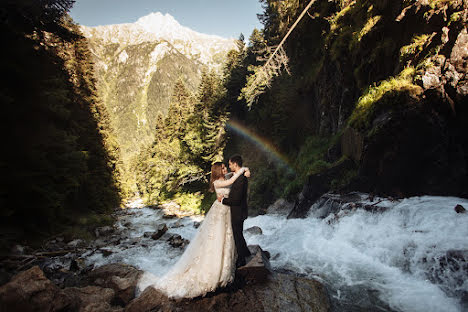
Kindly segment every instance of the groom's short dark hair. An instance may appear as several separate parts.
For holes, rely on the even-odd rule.
[[[242,167],[243,161],[241,156],[239,155],[234,155],[229,158],[229,160],[230,162],[235,163],[240,167]]]

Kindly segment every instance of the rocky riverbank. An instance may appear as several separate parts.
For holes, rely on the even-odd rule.
[[[10,255],[3,257],[1,264],[2,270],[0,288],[0,311],[191,311],[243,311],[247,309],[254,311],[330,311],[330,304],[326,289],[320,282],[292,273],[288,274],[272,271],[269,260],[270,254],[257,246],[250,246],[253,256],[246,266],[239,269],[236,274],[236,281],[228,287],[209,294],[205,297],[188,300],[171,300],[152,288],[144,291],[139,297],[135,299],[135,286],[144,270],[118,260],[127,261],[131,254],[164,245],[168,263],[175,260],[183,251],[202,219],[196,216],[182,215],[171,206],[115,211],[117,222],[112,226],[97,228],[95,232],[96,239],[90,242],[78,239],[66,242],[61,236],[45,242],[41,250],[33,250],[26,246],[16,246]],[[261,228],[253,228],[246,230],[261,236]],[[131,263],[139,263],[138,259]]]
[[[468,246],[464,238],[468,234],[466,226],[468,201],[462,198],[429,196],[400,199],[384,198],[361,193],[351,193],[344,195],[327,193],[319,198],[312,206],[302,211],[304,218],[286,218],[295,205],[284,201],[278,201],[268,209],[269,214],[246,219],[244,234],[248,244],[261,246],[265,251],[255,248],[253,257],[247,266],[237,272],[238,280],[229,287],[193,300],[171,300],[150,289],[135,298],[135,284],[142,272],[150,272],[156,275],[162,275],[178,260],[188,242],[192,239],[204,217],[198,216],[175,217],[173,212],[152,207],[116,211],[117,222],[113,226],[96,229],[94,241],[68,240],[57,237],[45,243],[42,250],[33,250],[26,246],[16,246],[9,257],[0,258],[1,269],[0,298],[1,310],[11,311],[10,306],[16,305],[25,312],[32,307],[24,304],[52,298],[57,307],[44,304],[45,310],[98,311],[140,311],[153,310],[168,311],[235,310],[243,307],[255,311],[273,311],[278,310],[295,311],[320,309],[338,312],[387,311],[416,311],[420,312],[465,311],[468,306],[465,283],[467,272]]]
[[[258,260],[268,259],[259,247],[254,257],[245,267],[239,269],[235,284],[203,297],[193,299],[175,300],[170,299],[153,288],[147,288],[139,297],[135,299],[135,289],[138,279],[143,272],[134,267],[120,263],[105,265],[87,272],[75,275],[70,287],[61,287],[47,278],[44,272],[37,265],[16,275],[7,283],[0,287],[0,311],[91,311],[95,312],[114,311],[232,311],[302,311],[330,311],[330,305],[325,287],[317,281],[292,275],[270,272],[267,263]]]

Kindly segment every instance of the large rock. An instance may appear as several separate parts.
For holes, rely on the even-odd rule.
[[[269,261],[270,255],[268,252],[262,250],[260,246],[256,245],[252,245],[248,247],[252,255],[245,266],[240,267],[236,273],[241,276],[245,282],[250,283],[260,283],[264,282],[271,273],[271,266]]]
[[[456,205],[454,209],[456,213],[466,213],[466,209],[461,205],[457,204],[459,205]]]
[[[170,301],[165,295],[152,287],[147,287],[143,292],[138,298],[133,300],[130,304],[125,307],[125,312],[133,312],[156,311],[162,312],[167,311],[172,311]]]
[[[80,304],[80,299],[72,294],[63,291],[46,278],[43,272],[37,265],[28,270],[21,272],[12,278],[10,282],[0,287],[0,311],[36,311],[77,311]]]
[[[109,226],[103,226],[105,227],[100,227],[95,229],[95,235],[97,238],[103,236],[107,236],[111,234],[115,231],[113,227]]]
[[[280,312],[306,311],[321,312],[330,311],[330,303],[324,286],[317,281],[289,275],[275,273],[268,276],[266,280],[263,284],[248,284],[244,287],[231,292],[224,292],[221,290],[214,294],[210,294],[203,298],[172,300],[150,286],[138,298],[134,300],[126,307],[125,312],[133,312],[158,311],[162,312],[177,311],[210,311],[243,312],[247,311],[251,312],[262,311]]]
[[[176,234],[175,234],[168,238],[168,240],[170,245],[175,248],[183,248],[189,244],[190,242],[189,240],[182,238],[180,235]]]
[[[166,224],[162,224],[158,226],[157,231],[150,237],[155,240],[157,240],[158,239],[168,231]]]
[[[330,190],[332,180],[341,177],[347,172],[356,168],[356,164],[350,159],[345,159],[345,160],[321,173],[309,176],[307,181],[297,199],[294,207],[289,214],[287,218],[305,218],[313,204],[324,194]]]
[[[249,228],[245,230],[244,231],[244,232],[252,235],[262,235],[263,233],[262,229],[261,228],[257,226],[254,226]]]
[[[151,237],[154,240],[156,240],[160,238],[166,233],[168,229],[166,224],[159,224],[155,232],[146,232],[144,233],[144,237],[147,238]]]
[[[79,312],[99,312],[118,311],[122,311],[122,308],[114,307],[110,306],[115,294],[114,290],[109,288],[103,288],[95,286],[86,286],[88,287],[79,288],[73,287],[64,289],[65,293],[73,297],[78,297],[80,300],[80,305]]]
[[[455,130],[455,123],[451,126],[443,115],[430,110],[431,103],[420,104],[414,101],[414,106],[392,112],[391,117],[382,121],[365,140],[365,146],[359,170],[359,182],[352,188],[365,192],[396,197],[406,197],[423,195],[443,195],[462,196],[468,187],[467,180],[468,169],[465,159],[468,154],[464,150],[462,142],[455,140],[454,136],[460,137],[465,130]]]
[[[347,156],[357,162],[361,160],[363,149],[364,139],[361,133],[350,127],[347,127],[344,131],[341,140],[341,149],[342,155]]]
[[[282,198],[280,198],[268,207],[266,213],[269,214],[274,214],[283,215],[287,216],[290,213],[294,206],[294,203],[289,202],[286,200]]]
[[[456,97],[452,100],[465,100],[468,95],[468,79],[467,75],[468,71],[468,66],[467,62],[468,58],[468,36],[467,29],[465,26],[459,33],[450,54],[450,58],[446,65],[445,70],[446,68],[445,76],[449,85],[456,90]]]
[[[99,267],[89,272],[87,277],[90,284],[106,288],[112,288],[115,292],[115,298],[116,302],[122,305],[125,305],[135,297],[135,288],[142,271],[139,270],[129,265],[118,263],[110,264]]]

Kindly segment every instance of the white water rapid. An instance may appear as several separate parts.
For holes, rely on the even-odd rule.
[[[247,219],[243,229],[258,225],[263,231],[262,235],[245,234],[248,244],[257,244],[271,253],[272,268],[279,270],[288,270],[311,277],[317,278],[326,284],[334,300],[344,303],[341,311],[347,311],[346,302],[365,307],[369,311],[387,310],[425,312],[453,311],[458,312],[467,310],[466,302],[468,291],[468,213],[455,213],[454,208],[458,203],[468,208],[468,200],[459,198],[425,196],[409,198],[395,202],[383,201],[378,206],[389,208],[383,212],[371,212],[361,209],[340,211],[337,218],[333,213],[322,219],[323,213],[313,208],[306,219],[288,219],[279,215],[265,215]],[[172,247],[162,238],[156,241],[149,240],[129,248],[114,247],[112,256],[104,257],[100,252],[89,256],[86,262],[98,265],[121,261],[161,276],[180,257],[181,251]],[[135,214],[121,220],[119,226],[127,222],[129,239],[142,236],[145,231],[154,231],[157,224],[166,223],[170,233],[178,233],[184,238],[191,239],[196,230],[190,217],[179,220],[163,220],[161,211],[146,208],[132,210]],[[372,301],[372,297],[377,298],[388,307],[380,307]]]

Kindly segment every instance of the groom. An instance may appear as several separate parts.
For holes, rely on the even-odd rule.
[[[233,234],[238,255],[236,263],[236,268],[246,264],[246,257],[251,255],[243,235],[243,225],[244,221],[248,216],[247,197],[248,179],[242,174],[232,185],[230,193],[228,198],[223,198],[222,196],[218,196],[218,200],[231,208],[231,219]],[[231,171],[236,172],[241,169],[243,161],[240,155],[234,155],[229,160],[229,167]]]

